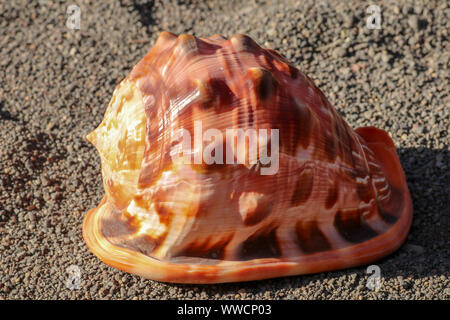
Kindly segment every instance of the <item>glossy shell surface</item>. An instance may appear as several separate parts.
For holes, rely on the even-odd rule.
[[[246,35],[236,35],[228,39],[218,36],[199,38],[185,34],[179,36],[163,31],[153,47],[116,89],[101,124],[88,137],[100,154],[105,195],[98,207],[88,212],[83,225],[83,235],[90,250],[108,265],[158,281],[189,283],[211,283],[255,280],[276,277],[320,272],[366,264],[385,256],[398,248],[406,238],[412,220],[412,205],[404,174],[393,143],[387,132],[371,127],[351,129],[310,79],[275,51],[262,48]],[[277,129],[279,133],[276,174],[260,174],[264,167],[258,159],[247,159],[237,164],[188,164],[171,155],[174,146],[181,143],[174,132],[182,127],[193,134],[197,122],[201,124],[203,130],[212,129],[225,134],[227,129]],[[274,142],[267,138],[261,145],[269,149]],[[202,150],[213,142],[200,141]],[[250,154],[245,143],[243,154]],[[226,141],[221,141],[228,153]]]

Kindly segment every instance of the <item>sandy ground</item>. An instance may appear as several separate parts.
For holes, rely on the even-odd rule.
[[[171,299],[175,298],[208,299],[450,299],[449,278],[449,81],[449,9],[446,1],[380,2],[382,18],[380,31],[366,28],[367,8],[374,1],[213,1],[209,2],[97,1],[17,1],[0,1],[0,299]],[[319,274],[254,282],[205,286],[165,284],[143,279],[108,267],[89,252],[83,241],[81,227],[85,212],[98,204],[103,194],[98,153],[84,138],[101,120],[115,87],[154,43],[161,30],[193,33],[201,37],[219,33],[228,37],[236,33],[246,33],[262,45],[276,49],[312,78],[352,127],[373,125],[388,131],[395,142],[406,173],[414,205],[414,221],[406,244],[394,254],[378,262],[383,282],[378,290],[368,290],[366,267]],[[68,7],[74,3],[80,8],[80,29],[71,30],[66,24]],[[73,265],[79,268],[81,278],[78,289],[66,285],[71,278],[68,268]]]

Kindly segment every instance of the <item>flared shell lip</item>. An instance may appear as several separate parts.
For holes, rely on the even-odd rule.
[[[204,284],[234,282],[241,282],[296,275],[316,273],[354,267],[367,264],[393,252],[401,246],[407,237],[412,221],[412,202],[406,182],[403,187],[404,204],[400,219],[386,232],[367,241],[345,248],[316,253],[294,259],[257,259],[246,261],[229,261],[215,265],[185,264],[159,260],[132,250],[114,245],[105,238],[99,239],[101,235],[101,207],[108,204],[105,196],[99,206],[87,212],[83,224],[83,237],[89,249],[102,261],[112,267],[156,281],[178,283]]]

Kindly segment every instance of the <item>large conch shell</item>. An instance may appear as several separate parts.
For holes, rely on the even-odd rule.
[[[218,35],[206,39],[184,34],[178,36],[163,31],[152,49],[117,87],[101,124],[87,137],[100,152],[105,195],[99,206],[87,213],[83,226],[84,239],[91,251],[107,264],[121,270],[159,281],[186,283],[213,283],[243,281],[321,272],[366,264],[389,254],[398,248],[406,238],[412,220],[412,204],[405,177],[393,143],[387,133],[373,127],[351,129],[311,80],[275,51],[262,48],[246,35],[235,35],[228,40]],[[251,134],[245,137],[243,145],[219,136],[228,137],[228,129],[259,130],[268,134],[256,136],[258,154],[250,152]],[[212,132],[214,137],[204,140],[194,132],[196,128]],[[178,133],[181,127],[192,135],[186,139]],[[271,164],[262,159],[263,151],[271,155]],[[194,145],[189,154],[178,147],[187,145]]]

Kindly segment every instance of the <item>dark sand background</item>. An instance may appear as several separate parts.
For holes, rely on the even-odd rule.
[[[174,298],[211,299],[449,299],[449,192],[449,48],[448,35],[450,28],[448,1],[259,1],[164,1],[38,1],[0,0],[0,298],[7,299],[170,299]],[[246,33],[262,45],[278,50],[312,78],[352,127],[373,125],[388,131],[395,142],[407,176],[415,210],[412,228],[405,245],[394,254],[376,263],[380,267],[383,283],[379,290],[368,290],[366,267],[316,274],[254,282],[203,286],[165,284],[143,279],[108,267],[89,252],[83,241],[81,227],[85,212],[98,204],[103,194],[98,153],[84,138],[101,120],[115,87],[151,47],[161,30],[205,36],[220,33],[228,37],[236,33]],[[380,5],[382,17],[381,30],[366,29],[367,7],[373,3]],[[67,9],[73,3],[81,8],[80,31],[66,28]],[[66,269],[75,264],[82,270],[79,290],[70,290],[65,286],[69,276]]]

